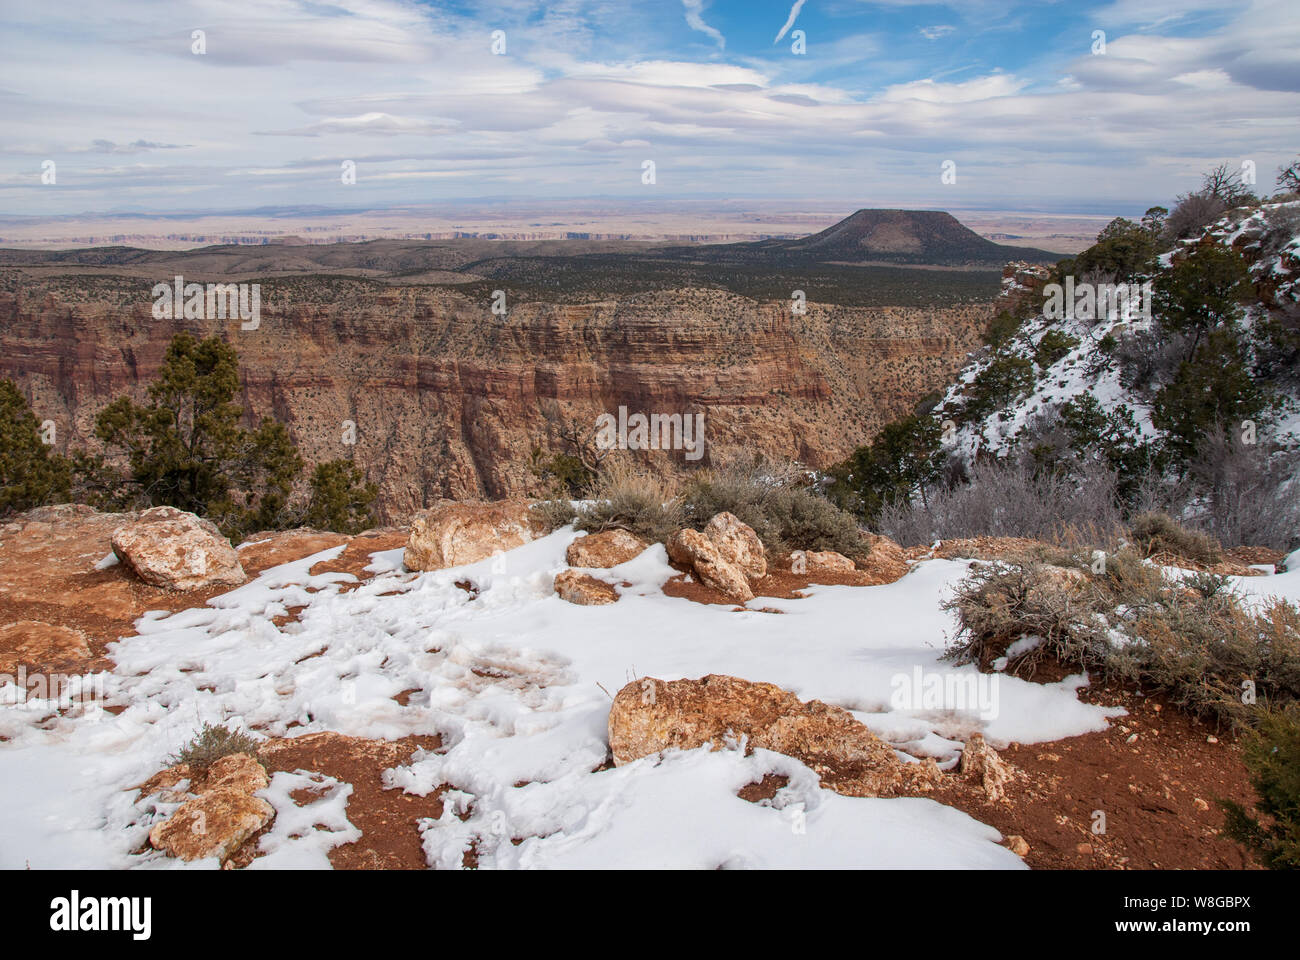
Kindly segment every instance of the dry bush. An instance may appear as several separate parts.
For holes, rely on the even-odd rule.
[[[718,512],[730,512],[753,529],[769,552],[781,553],[797,550],[833,550],[858,561],[869,555],[870,547],[854,517],[800,482],[801,471],[791,465],[773,467],[752,458],[743,458],[732,464],[698,473],[689,481],[683,493],[687,522],[699,530]]]
[[[223,757],[241,753],[256,757],[258,749],[257,741],[246,734],[223,726],[205,723],[191,740],[166,762],[170,765],[188,764],[196,776],[204,776],[211,765]]]
[[[1031,538],[1052,542],[1058,542],[1067,530],[1090,530],[1093,537],[1110,543],[1123,527],[1117,491],[1117,474],[1103,465],[1092,462],[1081,464],[1079,475],[1072,477],[1046,471],[1037,472],[1028,458],[977,461],[970,469],[969,483],[930,492],[926,502],[891,504],[882,509],[879,530],[904,545],[930,544],[936,540],[990,536]]]
[[[1151,512],[1135,516],[1130,525],[1131,539],[1144,557],[1148,558],[1164,554],[1206,565],[1211,565],[1222,561],[1224,557],[1221,545],[1212,537],[1202,532],[1191,529],[1179,523],[1167,514],[1160,512]]]
[[[606,463],[600,475],[585,491],[586,502],[576,508],[573,521],[579,530],[594,533],[621,528],[636,535],[649,543],[664,542],[683,525],[683,510],[681,500],[669,481],[622,460]]]
[[[1172,702],[1191,713],[1239,724],[1250,722],[1251,708],[1243,684],[1249,681],[1259,700],[1283,704],[1300,700],[1300,606],[1280,601],[1259,613],[1246,609],[1235,594],[1199,579],[1200,590],[1169,580],[1135,551],[1127,548],[1107,557],[1103,574],[1050,566],[1033,557],[975,566],[945,607],[956,615],[960,630],[945,656],[960,663],[974,662],[986,669],[1016,641],[1028,637],[1042,638],[1039,645],[1006,665],[1010,670],[1021,673],[1046,657],[1068,667],[1095,670],[1106,676],[1163,690]]]

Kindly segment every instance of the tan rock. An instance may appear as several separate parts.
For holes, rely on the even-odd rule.
[[[1021,835],[1011,835],[1006,837],[1006,845],[1009,850],[1021,858],[1027,856],[1031,848],[1027,841]]]
[[[35,620],[23,620],[0,626],[0,673],[15,675],[20,664],[35,666],[55,666],[90,659],[91,653],[87,637],[78,630]]]
[[[702,583],[718,591],[732,601],[743,603],[753,599],[754,595],[743,568],[724,557],[718,546],[704,534],[689,528],[684,528],[671,537],[667,546],[669,556],[674,562],[692,569]]]
[[[116,529],[112,537],[113,550],[120,559],[146,583],[175,590],[192,590],[216,584],[240,584],[247,579],[235,550],[211,522],[172,507],[156,507],[142,513],[138,519]]]
[[[941,776],[933,760],[914,764],[905,762],[847,711],[815,700],[804,704],[792,693],[774,685],[720,675],[710,675],[698,680],[663,681],[649,678],[626,684],[614,699],[609,718],[609,741],[616,766],[671,748],[690,749],[711,744],[715,750],[744,736],[748,748],[766,748],[798,759],[819,774],[823,786],[845,795],[866,797],[929,791]]]
[[[531,501],[516,500],[491,502],[467,501],[445,501],[421,513],[413,520],[404,554],[404,563],[409,570],[418,571],[434,570],[481,561],[500,551],[508,551],[532,541],[542,530],[531,509]]]
[[[155,848],[186,861],[214,857],[224,861],[243,843],[269,823],[275,812],[266,800],[232,788],[222,788],[209,791],[185,802],[168,819],[152,828],[148,841]]]
[[[580,605],[603,605],[617,602],[619,595],[613,586],[590,575],[569,568],[556,576],[554,583],[555,591],[563,600]]]
[[[962,774],[973,780],[977,781],[991,802],[997,802],[1005,799],[1005,786],[1013,777],[1011,768],[985,740],[982,734],[975,733],[966,744],[961,755],[959,769]]]
[[[849,558],[835,551],[812,551],[796,550],[791,553],[791,571],[812,575],[826,573],[841,575],[855,571],[854,562]]]
[[[646,549],[648,544],[626,530],[616,529],[588,535],[574,540],[566,550],[566,560],[572,567],[595,568],[610,568],[633,559]]]
[[[193,775],[189,764],[181,764],[165,769],[155,774],[137,787],[139,799],[155,795],[165,802],[180,802],[192,795],[187,790],[178,788],[180,784],[188,785]]]
[[[747,577],[752,580],[760,579],[766,575],[767,569],[765,550],[755,531],[732,514],[724,511],[717,514],[706,525],[703,532],[718,548],[724,558],[742,569]]]
[[[201,792],[205,793],[219,789],[233,789],[247,794],[251,794],[268,786],[269,782],[265,769],[257,760],[244,752],[223,757],[210,764]]]
[[[907,574],[911,568],[904,551],[899,545],[888,537],[868,533],[863,535],[870,547],[869,555],[857,564],[859,575],[859,582],[863,585],[881,585],[895,582]]]

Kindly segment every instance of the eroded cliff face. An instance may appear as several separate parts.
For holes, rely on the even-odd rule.
[[[0,282],[0,376],[15,378],[41,420],[55,421],[59,447],[93,444],[93,420],[100,408],[122,392],[141,398],[175,332],[222,333],[239,351],[245,405],[255,419],[270,414],[284,421],[309,462],[352,456],[381,487],[381,518],[396,523],[437,498],[505,497],[540,492],[528,464],[531,449],[561,450],[557,429],[571,418],[591,426],[601,413],[704,413],[708,452],[701,463],[722,461],[744,449],[823,468],[840,459],[927,393],[943,386],[976,344],[988,305],[937,308],[828,306],[810,303],[802,316],[791,315],[789,302],[758,302],[711,289],[658,292],[583,304],[510,303],[508,317],[493,316],[488,301],[443,288],[355,283],[338,278],[300,278],[263,284],[260,326],[247,332],[235,321],[154,320],[148,284],[137,279],[23,274]],[[690,466],[680,454],[639,454],[666,471]],[[355,423],[355,445],[346,444],[346,421]]]

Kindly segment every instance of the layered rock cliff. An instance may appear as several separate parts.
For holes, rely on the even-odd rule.
[[[507,317],[493,316],[488,300],[443,287],[386,284],[335,276],[299,277],[263,282],[260,326],[247,331],[236,321],[158,320],[152,316],[149,280],[3,269],[0,273],[0,375],[16,379],[40,419],[55,421],[59,447],[93,443],[93,416],[122,392],[142,396],[175,332],[222,333],[239,350],[245,405],[255,419],[269,414],[283,420],[309,462],[351,455],[380,486],[382,518],[397,522],[436,498],[505,497],[538,491],[527,461],[532,448],[562,450],[557,429],[571,418],[591,425],[601,413],[704,413],[708,464],[746,449],[823,468],[841,458],[927,393],[943,386],[976,343],[988,304],[935,308],[808,305],[805,315],[792,315],[788,301],[759,302],[722,291],[691,289],[636,294],[581,304],[510,303]],[[687,467],[681,455],[640,454],[667,470]],[[348,445],[346,421],[355,423],[355,445]]]

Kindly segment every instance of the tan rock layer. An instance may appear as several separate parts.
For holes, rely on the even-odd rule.
[[[256,331],[242,331],[238,322],[153,320],[151,284],[171,277],[92,277],[0,271],[18,279],[0,291],[0,376],[15,378],[41,420],[54,420],[60,444],[94,445],[93,416],[112,399],[127,392],[141,399],[174,333],[225,334],[240,353],[242,400],[253,417],[281,417],[310,463],[351,456],[380,487],[383,522],[402,522],[441,497],[495,499],[540,493],[527,463],[534,444],[559,451],[558,429],[571,417],[586,423],[625,404],[631,412],[706,412],[706,436],[714,457],[747,450],[820,468],[836,463],[929,392],[941,388],[977,343],[989,306],[852,308],[810,303],[804,316],[791,315],[788,301],[760,302],[713,290],[666,291],[582,304],[512,303],[507,321],[492,317],[486,301],[427,286],[353,287],[340,296],[328,282],[263,280],[262,320]],[[681,454],[650,456],[657,470],[684,469]],[[356,444],[344,445],[344,420],[356,423]]]

